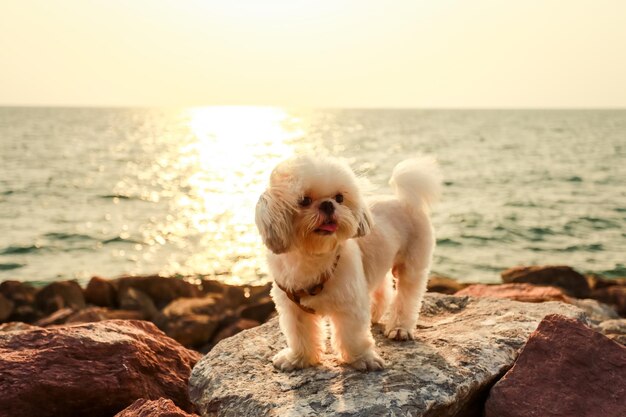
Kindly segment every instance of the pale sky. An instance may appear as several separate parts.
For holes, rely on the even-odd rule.
[[[493,108],[506,107],[626,107],[626,0],[390,0],[170,0],[0,0],[0,105],[184,106],[244,104],[307,107],[486,107]]]

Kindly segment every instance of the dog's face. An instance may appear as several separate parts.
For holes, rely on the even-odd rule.
[[[350,238],[363,236],[370,231],[371,216],[359,192],[355,176],[348,166],[334,159],[319,159],[308,156],[304,156],[288,160],[278,165],[271,174],[269,189],[260,197],[256,211],[256,223],[264,242],[269,249],[277,254],[296,250],[311,254],[320,254],[334,250],[337,244]]]

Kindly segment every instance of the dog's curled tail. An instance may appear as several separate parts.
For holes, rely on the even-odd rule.
[[[393,189],[398,198],[415,207],[424,207],[428,209],[437,201],[441,194],[442,182],[442,176],[437,162],[434,157],[424,155],[402,161],[395,166],[389,184]]]

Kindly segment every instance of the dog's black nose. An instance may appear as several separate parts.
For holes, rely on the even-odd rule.
[[[330,201],[325,201],[320,204],[319,209],[324,213],[328,215],[332,215],[333,214],[335,209],[334,204]]]

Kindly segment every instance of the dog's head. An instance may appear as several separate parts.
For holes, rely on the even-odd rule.
[[[320,158],[309,156],[299,156],[280,163],[272,172],[268,189],[261,195],[256,208],[256,224],[266,246],[273,252],[278,254],[296,250],[314,254],[325,253],[335,249],[337,244],[350,238],[363,236],[369,233],[371,225],[371,215],[359,191],[355,175],[347,165],[334,158]]]

